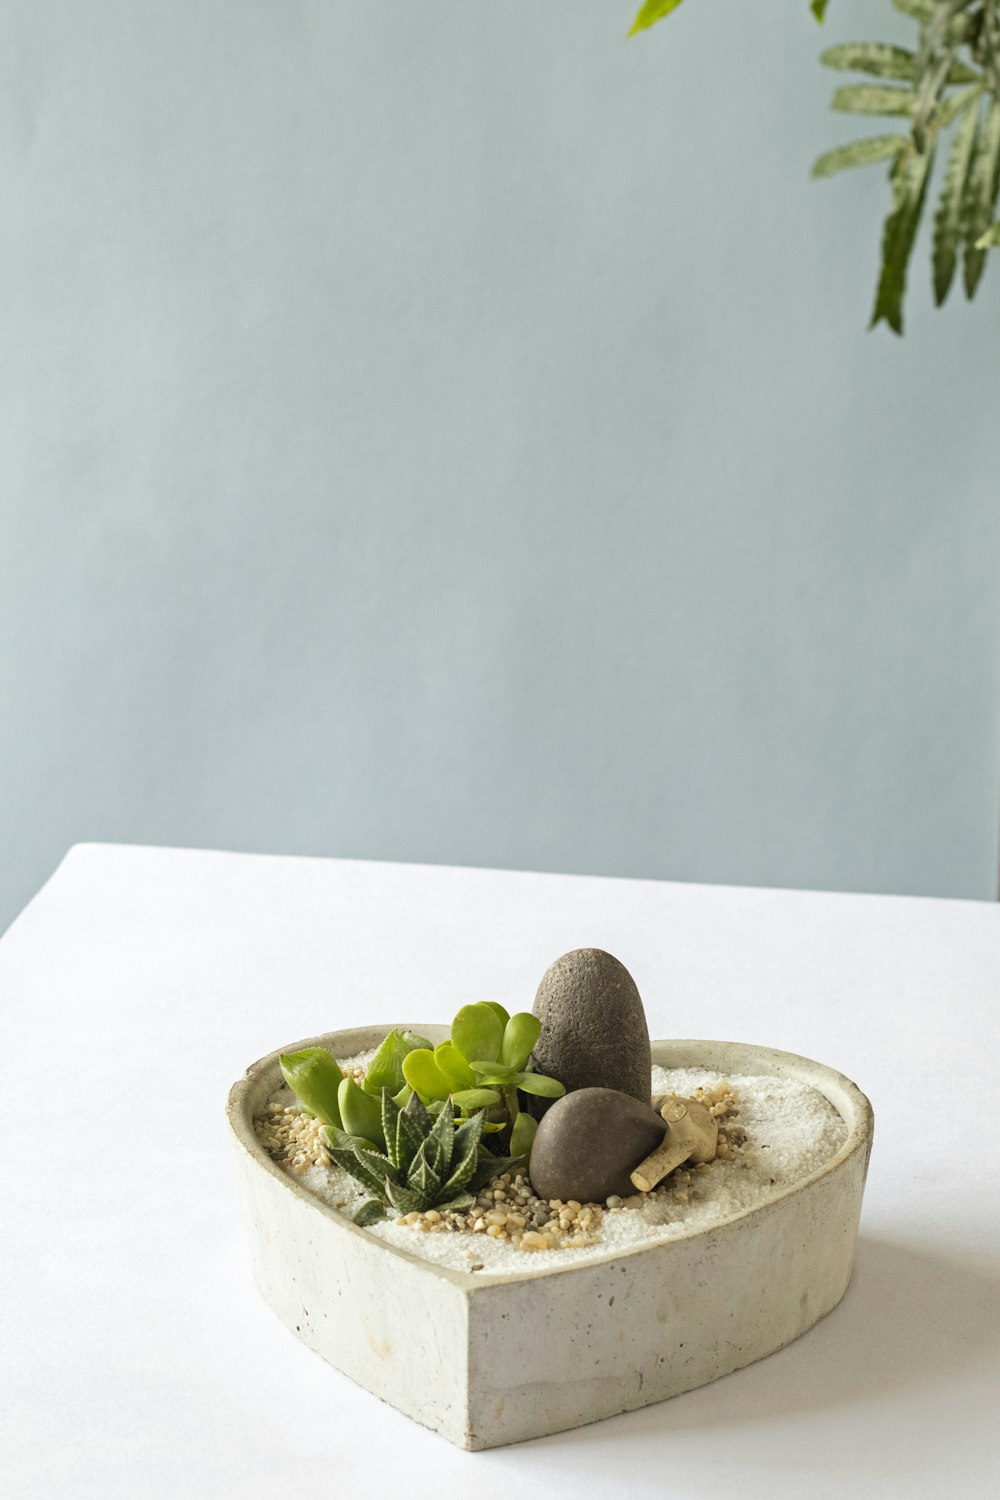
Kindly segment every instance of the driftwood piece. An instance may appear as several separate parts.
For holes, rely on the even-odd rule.
[[[707,1107],[696,1100],[675,1095],[655,1097],[653,1103],[667,1124],[667,1132],[661,1145],[638,1165],[630,1175],[633,1185],[640,1191],[649,1192],[672,1171],[684,1162],[690,1160],[696,1163],[711,1161],[715,1158],[718,1140],[718,1126]]]

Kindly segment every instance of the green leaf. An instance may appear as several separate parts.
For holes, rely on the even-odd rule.
[[[494,1012],[500,1021],[502,1026],[506,1026],[509,1016],[508,1012],[499,1002],[491,1001],[479,1002],[488,1005]]]
[[[504,1030],[504,1024],[490,1004],[483,1002],[462,1007],[457,1013],[452,1024],[452,1041],[462,1055],[468,1060],[476,1058],[495,1061],[499,1058]]]
[[[370,1198],[361,1204],[352,1216],[352,1222],[361,1227],[366,1227],[384,1218],[386,1213],[384,1203],[375,1198]]]
[[[627,35],[630,37],[645,29],[649,28],[678,8],[683,0],[645,0],[635,18]]]
[[[400,1111],[388,1089],[383,1087],[380,1098],[382,1131],[386,1150],[394,1171],[406,1170],[402,1166],[399,1154],[399,1144],[398,1123]]]
[[[402,1068],[406,1082],[425,1100],[447,1098],[451,1091],[451,1086],[448,1079],[437,1065],[434,1054],[430,1049],[417,1049],[408,1053],[403,1059]]]
[[[346,1151],[335,1150],[332,1154],[340,1167],[355,1179],[369,1192],[381,1198],[385,1197],[385,1183],[383,1179],[371,1171],[357,1156],[354,1151]]]
[[[420,1097],[415,1090],[402,1112],[412,1124],[418,1133],[418,1138],[421,1140],[428,1134],[432,1127],[432,1118]]]
[[[430,1047],[429,1043],[410,1032],[402,1032],[393,1029],[380,1045],[365,1070],[365,1091],[377,1096],[383,1088],[387,1088],[394,1095],[404,1086],[402,1063],[407,1054],[419,1048],[426,1049]]]
[[[428,1206],[423,1195],[417,1190],[387,1181],[384,1189],[386,1197],[391,1206],[401,1214],[422,1210]]]
[[[424,1144],[426,1159],[440,1180],[444,1180],[449,1173],[454,1147],[455,1129],[452,1111],[449,1107],[441,1112]]]
[[[813,164],[812,175],[817,178],[827,176],[846,168],[874,164],[898,155],[908,147],[909,138],[902,135],[885,135],[857,140],[825,153]]]
[[[929,125],[940,132],[950,126],[964,110],[968,109],[982,94],[982,84],[977,85],[957,92],[937,104],[930,114]]]
[[[821,25],[824,21],[828,0],[810,0],[810,8],[816,19]]]
[[[870,115],[911,115],[919,97],[915,90],[871,85],[849,85],[836,90],[832,102],[832,108],[839,111]]]
[[[466,1188],[475,1170],[485,1117],[482,1112],[477,1112],[455,1130],[451,1170],[447,1180],[443,1183],[440,1194],[441,1198],[448,1199]]]
[[[330,1052],[323,1048],[308,1048],[279,1056],[279,1065],[284,1081],[295,1094],[305,1109],[325,1124],[343,1128],[338,1102],[338,1091],[344,1075]]]
[[[517,1074],[515,1080],[518,1088],[526,1093],[537,1096],[551,1098],[558,1098],[565,1094],[566,1090],[564,1085],[557,1080],[538,1073],[528,1071]]]
[[[399,1114],[396,1125],[395,1155],[398,1163],[398,1171],[405,1176],[421,1144],[423,1137],[419,1128],[404,1108]]]
[[[520,1011],[509,1019],[504,1031],[501,1048],[501,1060],[509,1067],[515,1070],[524,1069],[541,1032],[541,1022],[534,1014]]]
[[[872,76],[913,81],[918,75],[917,57],[914,53],[903,48],[880,43],[845,43],[830,48],[822,53],[819,60],[822,64],[831,68],[864,72]]]
[[[532,1116],[522,1110],[517,1114],[511,1130],[510,1149],[513,1157],[526,1162],[530,1161],[531,1150],[538,1123]]]
[[[344,1077],[338,1091],[338,1102],[343,1126],[350,1134],[363,1137],[381,1149],[385,1144],[382,1128],[382,1114],[380,1102],[364,1092],[352,1078]]]
[[[976,243],[976,247],[980,249],[987,249],[1000,245],[1000,221],[992,225],[979,239]]]
[[[452,1041],[446,1041],[439,1044],[434,1050],[434,1060],[440,1071],[454,1089],[470,1088],[475,1085],[475,1075],[467,1062]]]
[[[993,219],[1000,181],[1000,100],[993,100],[982,122],[972,163],[967,180],[963,212],[965,228],[964,280],[967,297],[973,297],[985,267],[986,251],[978,246],[979,239],[988,232]]]
[[[413,1161],[407,1175],[406,1186],[420,1193],[429,1206],[441,1188],[442,1179],[435,1171],[428,1154],[429,1140],[425,1140]]]
[[[468,1192],[463,1192],[448,1201],[440,1201],[435,1205],[441,1212],[452,1211],[460,1211],[472,1206],[475,1201],[474,1195]]]
[[[885,320],[898,335],[903,331],[902,309],[908,263],[921,217],[932,160],[932,154],[914,153],[898,162],[893,174],[893,205],[884,225],[882,251],[882,269],[870,328]]]
[[[887,44],[866,42],[841,44],[828,49],[821,54],[820,62],[830,68],[863,72],[871,76],[915,82],[921,75],[921,62],[917,54],[904,48]],[[952,62],[945,79],[946,84],[973,83],[980,76],[959,62]]]
[[[943,304],[951,287],[956,267],[962,226],[962,208],[970,165],[974,154],[978,117],[977,110],[970,109],[955,134],[950,151],[935,221],[933,251],[934,292],[937,305]]]
[[[468,1111],[492,1107],[500,1102],[500,1094],[491,1088],[481,1087],[457,1092],[452,1096],[452,1102],[459,1110]]]
[[[469,1189],[473,1192],[478,1192],[502,1173],[511,1169],[519,1164],[521,1158],[511,1157],[495,1157],[486,1153],[479,1157],[469,1182]]]
[[[935,9],[935,0],[892,0],[894,7],[902,13],[924,24],[930,21],[933,17]]]
[[[373,1175],[377,1181],[382,1181],[387,1177],[391,1178],[395,1175],[391,1161],[381,1152],[371,1147],[360,1145],[355,1145],[354,1152],[356,1160]]]

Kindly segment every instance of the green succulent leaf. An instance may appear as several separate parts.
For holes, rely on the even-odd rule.
[[[417,1049],[408,1053],[403,1059],[402,1068],[406,1082],[425,1100],[447,1098],[451,1091],[451,1084],[436,1062],[434,1052],[429,1049]]]
[[[429,1142],[425,1139],[413,1162],[406,1177],[406,1186],[421,1194],[425,1204],[430,1205],[439,1193],[442,1185],[442,1179],[434,1169],[429,1159],[428,1147]]]
[[[380,1097],[382,1131],[387,1155],[396,1171],[402,1170],[398,1152],[398,1122],[400,1111],[388,1089],[383,1087]]]
[[[974,154],[978,116],[977,111],[970,109],[954,134],[935,220],[933,252],[934,293],[937,304],[942,305],[950,290],[955,272],[962,229],[962,209],[970,166]]]
[[[509,1014],[505,1008],[499,1002],[493,1001],[480,1002],[487,1005],[494,1011],[500,1021],[502,1026],[505,1026],[509,1018]]]
[[[963,206],[965,229],[964,278],[966,294],[971,299],[974,295],[985,266],[986,251],[977,244],[981,237],[989,232],[997,200],[1000,181],[1000,98],[991,103],[982,122],[966,184]]]
[[[511,1131],[510,1148],[513,1158],[519,1161],[529,1162],[531,1150],[538,1124],[534,1117],[521,1110],[516,1116]]]
[[[995,247],[1000,245],[1000,222],[996,222],[984,233],[976,243],[978,249],[986,249]]]
[[[439,1070],[454,1089],[470,1088],[475,1085],[475,1076],[470,1065],[451,1041],[446,1041],[439,1044],[434,1050],[434,1060]]]
[[[309,1048],[279,1056],[279,1064],[283,1079],[307,1111],[327,1125],[342,1128],[343,1124],[338,1103],[338,1091],[344,1075],[330,1052],[324,1048]]]
[[[557,1080],[544,1075],[528,1071],[517,1074],[515,1079],[517,1087],[524,1092],[536,1096],[551,1098],[558,1098],[565,1094],[566,1090],[564,1085]]]
[[[474,1193],[478,1192],[502,1173],[520,1164],[520,1158],[509,1156],[493,1156],[487,1152],[479,1157],[468,1184],[470,1191]]]
[[[510,1068],[516,1071],[524,1069],[541,1032],[541,1021],[534,1015],[527,1012],[520,1012],[509,1018],[504,1031],[501,1048],[501,1060]]]
[[[457,1013],[452,1024],[452,1041],[459,1051],[467,1060],[480,1059],[495,1061],[499,1058],[505,1025],[491,1005],[485,1002],[462,1007]]]
[[[383,1153],[373,1147],[356,1144],[354,1148],[355,1157],[362,1166],[366,1168],[379,1180],[396,1175],[391,1160]]]
[[[844,86],[835,92],[832,102],[832,108],[838,111],[869,115],[911,115],[918,101],[918,94],[915,90],[882,86],[860,84]]]
[[[932,153],[913,153],[898,162],[893,175],[893,206],[885,222],[882,249],[882,267],[875,305],[870,326],[874,327],[884,319],[897,334],[903,334],[902,310],[908,264],[922,213],[932,161]]]
[[[385,1179],[374,1173],[357,1155],[354,1150],[347,1151],[335,1150],[332,1153],[338,1165],[364,1187],[367,1191],[380,1198],[385,1197]]]
[[[352,1216],[352,1222],[360,1227],[367,1227],[385,1217],[385,1204],[378,1199],[371,1197],[362,1203]]]
[[[485,1117],[482,1112],[477,1112],[455,1130],[451,1170],[441,1189],[441,1196],[447,1199],[467,1188],[475,1170]]]
[[[478,1087],[473,1089],[457,1091],[452,1097],[453,1104],[460,1110],[464,1111],[479,1110],[492,1107],[500,1102],[500,1095],[496,1090],[486,1087]]]
[[[418,1049],[430,1049],[430,1043],[411,1032],[393,1029],[380,1045],[366,1068],[364,1087],[366,1092],[378,1096],[382,1088],[387,1088],[394,1095],[404,1086],[403,1060],[411,1052]]]
[[[405,1175],[420,1146],[422,1138],[420,1130],[406,1110],[401,1110],[396,1123],[395,1155],[399,1173]]]
[[[430,1133],[426,1138],[423,1148],[428,1162],[439,1179],[443,1180],[447,1177],[451,1164],[455,1138],[455,1127],[451,1108],[445,1108],[436,1119]]]
[[[460,1211],[471,1207],[475,1201],[474,1195],[468,1192],[463,1192],[448,1201],[439,1201],[435,1206],[441,1211]]]
[[[432,1127],[433,1122],[432,1117],[418,1094],[415,1090],[402,1112],[415,1127],[421,1140],[428,1134]]]
[[[382,1113],[380,1101],[365,1093],[352,1078],[344,1077],[338,1091],[338,1103],[343,1126],[350,1134],[363,1137],[381,1149],[385,1144],[382,1128]]]
[[[645,0],[635,18],[627,35],[631,37],[641,31],[649,28],[678,8],[683,0]]]
[[[384,1186],[384,1195],[391,1206],[401,1214],[420,1211],[429,1206],[425,1198],[421,1192],[408,1186],[404,1186],[387,1179]]]
[[[874,164],[896,156],[906,149],[909,143],[907,137],[902,135],[885,135],[858,140],[827,152],[817,159],[812,168],[812,175],[817,178],[831,175],[836,172],[847,168]]]

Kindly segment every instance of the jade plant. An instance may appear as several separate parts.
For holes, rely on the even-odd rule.
[[[457,1124],[449,1098],[426,1107],[415,1091],[402,1109],[384,1087],[380,1103],[382,1151],[364,1136],[350,1134],[331,1125],[326,1130],[330,1149],[335,1161],[371,1194],[353,1215],[354,1222],[364,1227],[384,1216],[387,1205],[402,1213],[438,1208],[459,1210],[470,1207],[478,1190],[513,1163],[486,1151],[481,1142],[485,1117],[481,1110]]]
[[[506,1134],[512,1159],[528,1162],[537,1123],[529,1113],[520,1109],[518,1092],[554,1099],[566,1093],[563,1083],[529,1068],[529,1058],[541,1032],[541,1021],[526,1011],[511,1016],[498,1002],[480,1002],[462,1007],[453,1019],[450,1039],[432,1048],[429,1044],[409,1050],[401,1061],[402,1074],[407,1084],[419,1095],[424,1104],[449,1098],[463,1116],[474,1110],[485,1110],[484,1132]]]

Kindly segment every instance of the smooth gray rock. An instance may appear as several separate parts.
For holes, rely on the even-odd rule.
[[[568,1092],[592,1087],[618,1090],[648,1105],[651,1087],[651,1051],[645,1013],[636,985],[625,967],[611,955],[599,949],[585,948],[567,953],[553,963],[542,978],[532,1010],[543,1026],[531,1060],[535,1070],[561,1080]],[[542,1115],[551,1101],[538,1100],[535,1114]]]
[[[648,1155],[661,1144],[667,1128],[662,1118],[649,1106],[619,1091],[603,1088],[585,1088],[566,1095],[554,1102],[540,1123],[531,1152],[530,1179],[535,1192],[541,1197],[584,1202],[603,1202],[612,1194],[627,1196],[635,1192],[629,1173]]]

